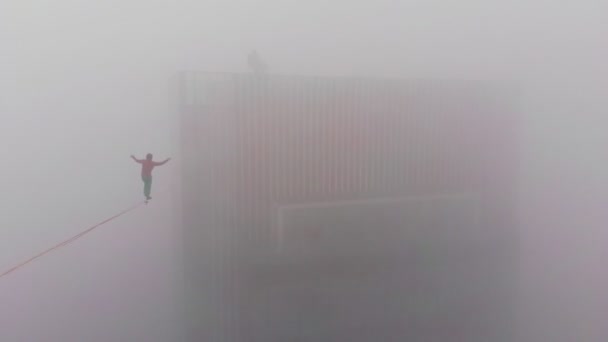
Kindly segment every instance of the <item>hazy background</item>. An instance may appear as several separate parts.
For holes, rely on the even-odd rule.
[[[522,236],[521,341],[605,341],[608,335],[605,319],[608,314],[608,277],[606,273],[608,164],[605,160],[608,59],[608,2],[586,0],[563,2],[544,0],[481,1],[363,1],[353,0],[269,1],[141,1],[2,0],[0,6],[0,157],[4,165],[0,182],[0,266],[4,269],[140,200],[139,168],[128,157],[153,152],[160,159],[177,153],[177,115],[170,96],[171,78],[177,70],[246,71],[246,54],[255,46],[274,72],[323,75],[350,75],[409,78],[505,79],[521,83],[523,91],[521,107],[526,117],[523,145],[521,208]],[[154,203],[111,223],[81,240],[0,281],[0,341],[173,341],[178,331],[175,304],[178,289],[175,277],[180,230],[173,222],[177,161],[155,171]]]

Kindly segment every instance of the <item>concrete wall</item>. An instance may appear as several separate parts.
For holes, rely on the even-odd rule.
[[[185,74],[182,82],[184,227],[187,298],[193,338],[208,341],[236,341],[333,340],[340,338],[367,340],[375,333],[396,340],[407,338],[441,339],[444,333],[463,341],[510,341],[514,326],[511,306],[516,283],[517,229],[513,203],[517,152],[517,120],[513,112],[513,92],[489,84],[458,82],[415,82],[275,76],[262,78],[245,75],[207,74]],[[343,304],[359,303],[358,310],[365,310],[367,304],[387,303],[399,293],[408,298],[420,297],[412,289],[399,291],[400,286],[422,286],[422,281],[413,281],[407,277],[430,270],[410,261],[412,256],[388,253],[378,261],[364,254],[351,256],[350,265],[362,269],[369,262],[378,262],[371,269],[384,269],[399,261],[410,266],[404,271],[396,270],[365,276],[330,279],[330,283],[309,282],[340,257],[331,254],[318,265],[301,258],[289,248],[277,251],[280,234],[278,219],[281,208],[309,203],[406,197],[457,195],[472,194],[478,198],[479,230],[475,233],[467,232],[468,224],[449,223],[452,214],[445,213],[443,223],[428,223],[436,216],[431,209],[420,226],[437,233],[437,240],[455,226],[476,245],[475,249],[454,243],[450,248],[461,257],[460,264],[474,264],[475,259],[487,260],[487,265],[471,269],[471,287],[490,292],[462,304],[459,310],[468,311],[470,322],[467,329],[442,325],[439,318],[404,317],[408,310],[387,312],[367,335],[355,334],[355,330],[310,321],[310,313],[320,308],[309,307],[295,323],[311,325],[299,330],[280,318],[301,308],[301,301],[289,302],[294,292],[310,296],[327,286],[338,289],[363,284]],[[392,220],[377,214],[375,220],[365,222],[353,220],[345,224],[362,231],[405,228],[411,217]],[[446,267],[454,258],[439,257],[441,248],[435,247],[441,265],[434,274],[467,283],[454,266]],[[393,282],[392,296],[373,301],[373,292],[394,275],[400,275]],[[309,213],[307,226],[319,226],[317,214]],[[479,312],[484,312],[483,318],[493,317],[499,325],[484,324]],[[396,326],[415,324],[408,336]],[[285,288],[283,284],[294,277],[302,279]],[[352,319],[363,323],[369,314]],[[486,308],[475,306],[485,297]],[[342,269],[338,262],[329,275]],[[390,321],[401,322],[394,326],[383,324]],[[350,322],[336,316],[334,322]],[[389,246],[389,238],[378,243]]]

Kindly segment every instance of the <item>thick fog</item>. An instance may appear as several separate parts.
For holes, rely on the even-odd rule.
[[[143,158],[149,151],[158,160],[174,157],[169,163],[155,169],[151,203],[106,224],[81,239],[50,254],[0,280],[0,341],[178,341],[183,335],[179,312],[180,297],[179,148],[178,112],[173,93],[175,73],[182,70],[248,72],[247,54],[255,48],[269,65],[270,73],[283,74],[418,79],[492,80],[517,85],[521,93],[517,107],[523,118],[518,198],[518,216],[521,244],[519,252],[517,341],[604,341],[608,338],[605,262],[608,258],[607,203],[608,177],[606,120],[608,77],[608,2],[587,0],[564,2],[541,0],[485,1],[359,1],[326,0],[298,1],[141,1],[3,0],[0,4],[0,148],[2,152],[0,272],[76,234],[142,200],[140,171],[129,155]]]

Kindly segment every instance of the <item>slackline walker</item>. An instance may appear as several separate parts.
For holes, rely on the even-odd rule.
[[[129,212],[134,210],[144,204],[147,204],[150,199],[152,180],[152,170],[157,166],[163,165],[171,159],[169,158],[161,162],[153,161],[153,155],[149,152],[144,160],[140,160],[131,155],[131,157],[134,161],[142,165],[141,172],[141,176],[144,183],[144,192],[145,200],[134,205],[103,221],[62,242],[52,247],[9,269],[0,275],[0,278],[4,277],[25,266],[39,258],[53,251],[69,244],[77,240],[101,226]]]
[[[151,194],[152,176],[152,171],[154,167],[163,165],[171,159],[169,158],[161,162],[153,161],[153,155],[150,153],[148,153],[145,159],[140,160],[131,155],[131,158],[136,162],[142,165],[141,170],[141,176],[144,183],[144,195],[146,199],[146,203],[151,199],[150,194]]]

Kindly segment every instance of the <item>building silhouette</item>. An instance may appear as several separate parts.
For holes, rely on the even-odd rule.
[[[518,238],[514,200],[518,152],[518,122],[515,91],[511,87],[485,82],[362,79],[273,75],[259,79],[246,74],[186,72],[179,77],[182,149],[182,218],[184,242],[185,307],[188,336],[193,341],[231,341],[264,342],[309,341],[321,342],[406,341],[500,342],[513,340]]]

